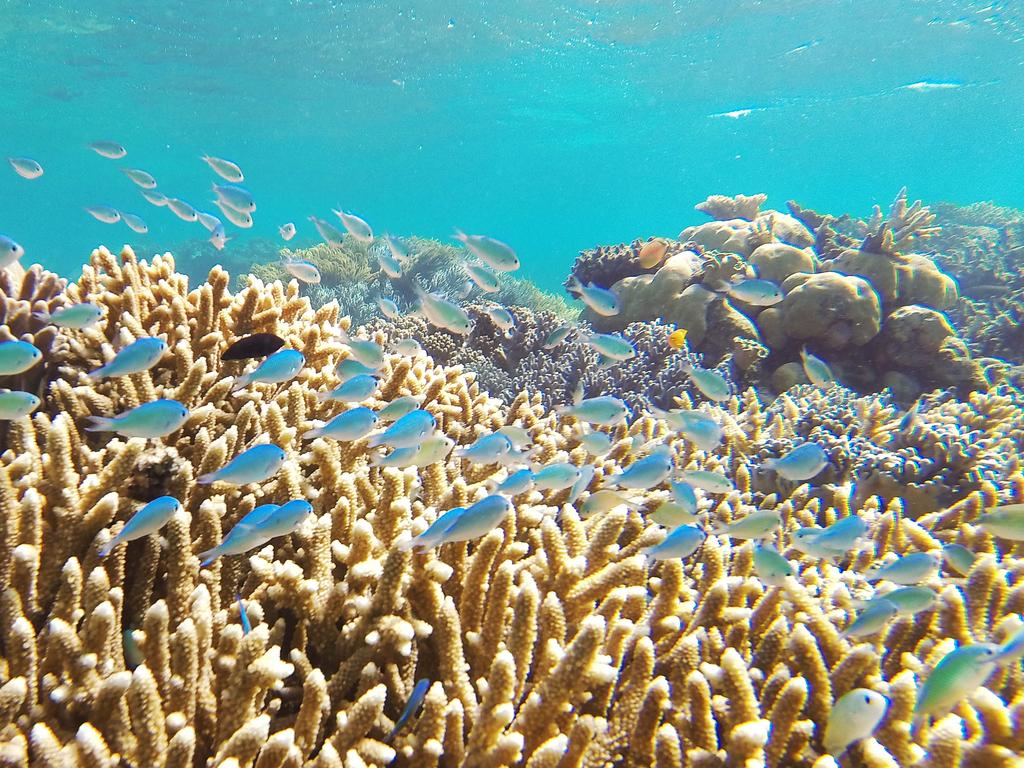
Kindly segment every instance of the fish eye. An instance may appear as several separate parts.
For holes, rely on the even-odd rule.
[[[871,703],[871,698],[870,694],[865,694],[863,698],[864,698],[865,703]]]

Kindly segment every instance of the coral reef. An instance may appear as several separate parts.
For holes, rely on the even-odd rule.
[[[998,453],[1022,437],[1020,392],[932,404],[909,433],[879,400],[783,399],[771,413],[751,393],[705,409],[726,426],[726,442],[713,455],[700,451],[647,415],[615,429],[612,452],[596,463],[591,491],[634,460],[633,444],[657,438],[669,444],[677,467],[723,471],[737,487],[721,497],[700,496],[700,513],[707,523],[734,521],[756,509],[778,510],[783,524],[773,542],[798,565],[783,587],[768,587],[755,575],[752,543],[711,535],[691,561],[648,562],[642,551],[665,536],[645,513],[666,492],[644,491],[640,510],[622,506],[584,519],[560,490],[516,496],[515,513],[482,538],[414,555],[395,546],[448,508],[478,499],[506,470],[469,465],[454,456],[418,471],[371,467],[365,442],[300,441],[298,435],[332,406],[316,401],[344,352],[331,330],[344,323],[334,303],[315,310],[295,287],[253,279],[236,295],[219,267],[192,291],[167,256],[140,263],[127,249],[118,259],[101,248],[65,295],[106,306],[108,322],[54,345],[46,401],[33,418],[13,422],[0,467],[0,763],[13,766],[406,766],[828,766],[821,739],[835,699],[856,686],[886,694],[891,708],[876,734],[851,748],[855,764],[870,766],[1012,766],[1024,747],[1024,680],[1019,665],[1002,670],[952,712],[910,727],[919,684],[954,645],[1006,638],[1024,607],[1024,566],[1019,551],[1001,548],[976,522],[995,503],[1024,497],[1019,461]],[[912,519],[898,493],[886,504],[844,482],[769,488],[757,466],[763,457],[812,433],[858,442],[862,466],[871,450],[926,446],[952,470],[930,470],[960,498]],[[587,460],[575,426],[523,393],[506,406],[481,392],[472,374],[427,359],[386,356],[380,398],[419,393],[445,433],[462,444],[508,423],[528,429],[542,462]],[[876,557],[935,549],[954,541],[979,554],[962,589],[933,575],[938,604],[930,611],[895,619],[879,636],[851,640],[840,633],[870,590],[862,574]],[[308,366],[284,387],[258,386],[233,395],[219,355],[234,336],[251,331],[273,331],[306,354]],[[202,570],[194,553],[215,545],[233,522],[261,502],[309,498],[316,514],[291,535]],[[193,411],[182,431],[161,441],[99,437],[82,429],[89,414],[107,414],[158,396],[176,397]],[[193,481],[263,435],[285,448],[290,458],[277,476],[261,484],[224,491]],[[791,547],[794,530],[855,513],[869,524],[868,546],[834,563],[801,555]],[[154,333],[167,336],[174,355],[152,371],[93,384],[83,373],[110,356],[111,345]],[[104,559],[96,551],[138,506],[161,492],[176,495],[184,507],[161,532],[118,548]],[[432,680],[420,714],[388,744],[388,733],[417,678]],[[921,466],[914,482],[924,488],[930,469]],[[242,629],[238,592],[252,630]]]
[[[66,281],[36,264],[29,269],[10,269],[0,270],[0,341],[20,340],[32,343],[44,353],[44,363],[6,381],[5,386],[42,395],[42,382],[45,376],[52,373],[52,358],[50,354],[57,339],[57,328],[47,323],[40,315],[47,315],[63,304],[63,293]]]
[[[919,201],[910,205],[903,189],[886,214],[878,206],[869,221],[841,220],[790,204],[790,213],[761,209],[766,196],[711,197],[696,207],[716,220],[685,229],[677,240],[686,246],[668,256],[655,272],[635,273],[636,257],[620,252],[606,266],[623,265],[621,273],[604,272],[608,285],[619,295],[621,312],[606,318],[586,309],[583,318],[601,331],[618,331],[633,322],[659,320],[687,330],[688,348],[700,354],[707,366],[735,362],[734,373],[742,384],[787,386],[804,380],[796,363],[804,346],[832,363],[840,381],[865,393],[898,384],[897,393],[902,402],[934,388],[956,387],[962,395],[989,385],[981,365],[942,313],[958,306],[957,282],[928,255],[908,251],[924,247],[937,235],[936,215]],[[773,306],[752,306],[723,290],[730,281],[756,275],[780,285],[785,298]],[[580,259],[574,269],[591,269],[594,261]],[[903,343],[907,354],[897,354],[896,343]],[[926,327],[944,331],[919,335]]]

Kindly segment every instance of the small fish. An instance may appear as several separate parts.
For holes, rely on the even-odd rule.
[[[628,406],[621,399],[608,395],[581,400],[574,404],[560,407],[555,412],[562,417],[570,416],[580,421],[601,426],[615,426],[626,421],[630,414]]]
[[[41,361],[43,356],[42,352],[33,345],[23,341],[2,341],[0,345],[0,375],[12,375],[25,372]]]
[[[574,330],[574,326],[567,324],[558,327],[549,333],[543,344],[543,348],[547,350],[553,349],[563,343],[566,339]]]
[[[871,602],[842,633],[843,637],[856,638],[874,635],[881,631],[899,612],[897,606],[883,597]]]
[[[368,223],[359,217],[351,213],[336,209],[332,209],[333,213],[338,216],[346,230],[356,240],[363,243],[371,243],[374,238],[372,230]]]
[[[33,394],[27,392],[6,390],[0,390],[0,421],[12,421],[27,417],[40,405],[40,399]]]
[[[406,468],[411,466],[420,444],[395,449],[390,453],[386,455],[373,455],[370,460],[371,466],[378,467],[383,467]],[[429,437],[423,440],[424,443]]]
[[[207,231],[212,233],[218,226],[222,226],[221,220],[216,216],[207,212],[196,210],[197,220]]]
[[[241,554],[251,549],[261,546],[272,539],[292,533],[313,511],[312,505],[302,499],[297,499],[280,506],[270,504],[258,507],[237,523],[225,538],[220,546],[199,554],[202,568],[208,565],[221,556],[232,554]]]
[[[98,221],[108,224],[116,223],[121,220],[121,215],[119,211],[109,206],[89,206],[84,208],[87,213]]]
[[[314,225],[320,235],[326,243],[340,249],[343,245],[343,235],[338,229],[328,222],[315,216],[310,216],[309,219]]]
[[[402,317],[401,313],[396,303],[391,299],[381,296],[377,301],[383,315],[389,319],[396,320]]]
[[[858,605],[858,607],[867,607],[880,601],[886,601],[896,606],[898,615],[905,616],[911,616],[934,607],[938,599],[938,595],[931,588],[918,586],[908,586],[899,588],[873,598]]]
[[[980,517],[978,523],[986,531],[998,537],[1013,541],[1024,541],[1024,503],[1020,503],[997,507]]]
[[[36,179],[43,175],[44,171],[41,165],[36,161],[30,158],[22,157],[8,157],[7,160],[15,172],[23,178],[30,180]]]
[[[376,251],[376,255],[380,269],[389,279],[399,279],[402,275],[402,269],[401,262],[387,249],[381,249]]]
[[[579,479],[580,473],[579,468],[572,464],[563,462],[550,464],[533,471],[534,487],[538,490],[559,491],[570,487]]]
[[[165,437],[181,428],[189,417],[189,410],[176,400],[159,399],[141,405],[110,418],[91,416],[85,431],[96,432],[114,432],[124,437],[155,438]]]
[[[917,719],[945,713],[974,692],[995,670],[1000,651],[1000,647],[988,642],[959,647],[943,657],[929,675],[919,691],[914,712]]]
[[[243,635],[247,635],[252,631],[252,627],[246,611],[245,605],[239,593],[236,593],[236,599],[238,607],[239,617],[243,632]]]
[[[232,343],[221,356],[222,361],[240,360],[266,357],[284,346],[285,341],[275,334],[269,333],[255,333],[241,338]]]
[[[431,685],[430,679],[421,679],[416,683],[402,712],[391,731],[384,739],[384,743],[389,744],[393,741],[395,737],[407,723],[415,714],[420,707]]]
[[[634,509],[638,504],[632,499],[625,496],[622,492],[609,489],[601,489],[590,494],[583,504],[581,509],[582,517],[586,518],[592,515],[606,513],[619,506],[626,506]]]
[[[492,305],[486,309],[488,317],[495,326],[500,330],[504,331],[506,336],[509,337],[515,325],[515,319],[511,313],[505,308],[499,305]]]
[[[246,229],[252,228],[254,224],[254,220],[249,212],[235,209],[223,201],[218,199],[213,201],[223,215],[230,223],[239,228]]]
[[[901,418],[899,423],[898,428],[901,433],[905,433],[909,431],[920,422],[920,407],[921,401],[917,400],[913,404],[904,414]]]
[[[418,408],[422,400],[422,396],[402,396],[393,400],[376,414],[378,419],[381,424],[391,423],[400,419]]]
[[[832,706],[826,726],[824,737],[825,750],[834,757],[838,757],[850,746],[863,739],[870,737],[875,731],[885,716],[889,706],[889,700],[884,696],[872,690],[856,687],[840,697]]]
[[[938,571],[941,562],[937,556],[932,553],[918,552],[902,556],[887,564],[877,567],[870,568],[864,578],[869,582],[884,580],[903,585],[916,585],[934,576]]]
[[[121,220],[133,231],[140,234],[146,234],[149,230],[148,226],[142,218],[134,214],[128,213],[123,211],[119,211]]]
[[[477,464],[486,465],[500,462],[513,448],[511,441],[506,435],[497,432],[479,437],[473,444],[457,448],[453,454],[457,457]]]
[[[607,453],[611,449],[613,442],[611,436],[603,432],[590,432],[578,436],[579,443],[589,453],[595,456],[601,456]]]
[[[414,287],[419,300],[420,310],[427,321],[431,324],[459,335],[467,335],[473,330],[473,324],[467,313],[459,306],[437,295],[426,292],[418,285]]]
[[[765,460],[761,465],[763,469],[774,471],[787,480],[794,482],[802,482],[817,476],[829,463],[828,454],[816,443],[809,442],[800,444],[780,458]]]
[[[620,311],[620,301],[614,291],[597,286],[593,283],[587,284],[581,283],[575,276],[571,274],[568,281],[567,291],[577,296],[592,310],[599,315],[607,317],[618,315]]]
[[[288,381],[298,375],[305,363],[305,358],[299,351],[288,349],[282,349],[272,354],[266,358],[252,371],[237,377],[232,385],[232,392],[242,389],[252,383],[273,384],[280,384]]]
[[[681,479],[695,487],[710,493],[723,494],[732,491],[735,487],[731,480],[724,475],[718,472],[702,470],[685,470],[680,475]]]
[[[659,265],[664,259],[669,245],[668,241],[661,238],[653,238],[641,246],[638,256],[638,261],[641,267],[645,269],[650,269]]]
[[[310,261],[301,259],[285,259],[280,262],[285,271],[302,282],[309,284],[319,284],[321,281],[321,274],[319,268]]]
[[[336,416],[322,426],[309,430],[302,435],[303,439],[312,439],[318,437],[326,437],[340,441],[353,441],[363,438],[376,427],[379,419],[377,414],[367,407],[355,407]]]
[[[533,478],[532,471],[526,467],[511,474],[496,487],[495,492],[499,493],[512,497],[525,493],[532,489],[533,485]]]
[[[239,166],[233,162],[220,158],[204,155],[200,158],[208,164],[213,171],[222,178],[229,182],[237,183],[244,181],[244,176]]]
[[[660,503],[656,509],[649,514],[650,519],[661,525],[670,526],[675,526],[697,522],[698,518],[689,508],[687,505],[679,503],[674,499],[669,499]]]
[[[480,264],[468,263],[464,263],[463,266],[470,278],[480,290],[486,293],[494,293],[500,290],[498,278],[488,267]]]
[[[377,376],[376,369],[364,365],[353,357],[349,357],[340,361],[335,368],[335,372],[339,379],[344,382],[358,375],[364,375]]]
[[[831,557],[838,556],[852,549],[861,538],[867,533],[868,525],[864,520],[855,514],[851,514],[838,520],[812,537],[816,549],[826,552],[824,556]]]
[[[509,246],[502,242],[484,235],[468,235],[456,229],[454,238],[459,241],[482,262],[493,269],[502,272],[509,272],[517,270],[520,266],[520,262],[514,250]]]
[[[371,438],[367,447],[371,448],[384,445],[394,448],[401,448],[417,446],[436,428],[436,420],[434,416],[425,410],[417,409],[400,418],[382,433]]]
[[[115,142],[101,140],[92,142],[87,146],[98,154],[108,159],[120,159],[126,156],[127,152],[123,146]]]
[[[631,342],[618,334],[596,334],[581,335],[581,340],[588,344],[601,355],[611,361],[623,361],[636,357],[636,350]]]
[[[366,374],[358,374],[341,383],[338,387],[326,393],[320,393],[317,398],[322,401],[329,400],[350,403],[363,401],[372,396],[379,386],[379,382],[376,377]]]
[[[510,501],[503,496],[496,494],[485,497],[467,508],[453,520],[452,524],[445,529],[437,545],[471,540],[486,534],[498,526],[513,509]]]
[[[115,377],[141,373],[152,369],[168,351],[168,344],[158,337],[146,337],[137,340],[120,350],[110,362],[88,373],[88,377],[94,381],[109,377]]]
[[[0,234],[0,269],[3,269],[15,263],[24,255],[25,251],[22,246],[6,235]]]
[[[706,539],[706,533],[696,525],[680,525],[673,529],[661,543],[652,547],[643,550],[649,561],[680,558],[685,559],[694,554],[704,543]]]
[[[665,445],[659,445],[647,456],[633,463],[622,472],[611,476],[606,480],[607,484],[620,486],[636,490],[645,490],[650,489],[662,483],[671,473],[673,469],[673,456],[670,448]]]
[[[835,382],[835,378],[829,366],[823,360],[808,352],[805,346],[800,352],[803,369],[807,378],[813,385],[821,388],[825,388],[830,384]]]
[[[678,431],[688,440],[704,451],[712,451],[719,445],[723,437],[723,429],[713,417],[701,411],[677,409],[670,411],[663,411],[657,408],[650,409],[654,415],[665,420],[670,427]]]
[[[196,479],[199,484],[211,484],[217,482],[227,483],[235,485],[245,485],[262,482],[276,474],[283,464],[286,457],[285,451],[276,445],[270,444],[261,444],[248,449],[234,458],[226,465],[217,471],[201,475]]]
[[[579,475],[576,481],[571,487],[566,500],[567,504],[574,505],[581,495],[590,485],[595,475],[595,467],[591,465],[584,465],[579,468]]]
[[[179,218],[188,222],[194,222],[198,220],[198,214],[195,208],[190,204],[183,200],[175,198],[166,198],[166,206]]]
[[[214,183],[211,188],[218,200],[226,206],[238,212],[252,214],[256,209],[256,205],[250,191],[243,187],[232,184],[223,184],[221,185]]]
[[[496,431],[509,438],[514,449],[521,450],[533,444],[533,440],[528,431],[524,428],[515,424],[509,424],[501,427]]]
[[[976,559],[976,554],[963,545],[953,543],[946,545],[942,549],[944,561],[955,571],[963,576],[967,576],[974,564]]]
[[[144,198],[151,204],[158,207],[164,207],[168,205],[168,197],[161,192],[148,190],[142,190],[141,193]]]
[[[397,339],[391,344],[389,350],[395,353],[406,356],[414,356],[423,351],[422,347],[419,342],[411,338]]]
[[[142,189],[150,190],[157,188],[157,183],[154,177],[146,171],[140,169],[124,168],[122,171],[131,181]]]
[[[371,340],[351,338],[343,329],[339,336],[339,341],[350,349],[351,356],[364,365],[375,370],[380,368],[384,361],[383,351],[379,344]]]
[[[227,241],[231,239],[227,235],[223,224],[219,222],[211,232],[209,239],[209,242],[219,251],[223,250],[226,245]]]
[[[667,338],[667,343],[670,348],[675,351],[679,351],[685,348],[686,344],[685,344],[688,333],[687,329],[681,328],[672,332]]]
[[[791,563],[782,556],[778,551],[771,547],[759,545],[755,547],[753,559],[755,572],[760,580],[770,587],[783,587],[786,578],[794,575],[794,569]]]
[[[394,259],[400,263],[409,257],[409,249],[406,243],[399,239],[390,235],[386,234],[382,236],[384,241],[391,253]]]
[[[778,285],[767,280],[752,278],[745,278],[737,281],[722,285],[718,290],[726,293],[736,300],[752,306],[765,307],[773,306],[784,300],[784,295]]]
[[[53,313],[39,312],[33,313],[36,318],[42,322],[64,328],[79,330],[92,326],[102,318],[102,309],[95,304],[85,302],[57,308]]]
[[[687,364],[682,366],[683,371],[694,385],[705,397],[715,402],[722,402],[729,399],[731,395],[731,388],[725,377],[716,371],[700,368]]]
[[[425,438],[419,445],[414,448],[414,452],[410,458],[408,466],[422,468],[444,460],[455,446],[455,441],[443,434],[435,433]]]
[[[920,81],[904,85],[897,87],[897,90],[908,90],[920,93],[943,90],[951,90],[963,87],[963,84],[958,82],[945,82]]]
[[[448,510],[438,517],[427,529],[417,536],[399,543],[398,548],[402,550],[415,549],[421,552],[436,546],[441,543],[446,529],[451,526],[460,515],[467,510],[463,507],[459,507]]]
[[[279,233],[282,239],[289,242],[296,234],[296,228],[294,224],[290,222],[278,227]]]
[[[780,527],[782,518],[777,510],[758,510],[742,518],[727,524],[717,526],[711,531],[717,535],[727,535],[732,538],[745,539],[758,539],[767,536]]]
[[[696,515],[698,506],[696,494],[694,487],[690,484],[686,482],[674,480],[670,480],[669,483],[672,494],[673,500],[687,511],[690,515]]]
[[[146,504],[136,511],[121,529],[119,533],[99,548],[98,553],[99,557],[106,557],[120,544],[136,540],[158,532],[182,507],[178,500],[170,496],[162,496]]]

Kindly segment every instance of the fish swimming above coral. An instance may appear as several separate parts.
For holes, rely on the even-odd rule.
[[[275,334],[263,332],[248,335],[238,339],[228,346],[221,356],[222,361],[242,360],[266,357],[280,349],[285,344],[284,340]]]

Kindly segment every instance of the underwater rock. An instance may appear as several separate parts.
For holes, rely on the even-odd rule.
[[[833,272],[815,274],[797,273],[787,279],[782,286],[786,296],[777,308],[782,320],[782,329],[788,338],[800,341],[812,340],[831,350],[864,345],[879,332],[881,323],[881,308],[878,296],[870,283],[863,279]]]
[[[815,271],[815,258],[813,252],[807,248],[800,248],[781,242],[774,242],[760,245],[750,254],[749,263],[756,270],[758,277],[780,284],[787,278],[796,273],[803,272],[809,273]]]

